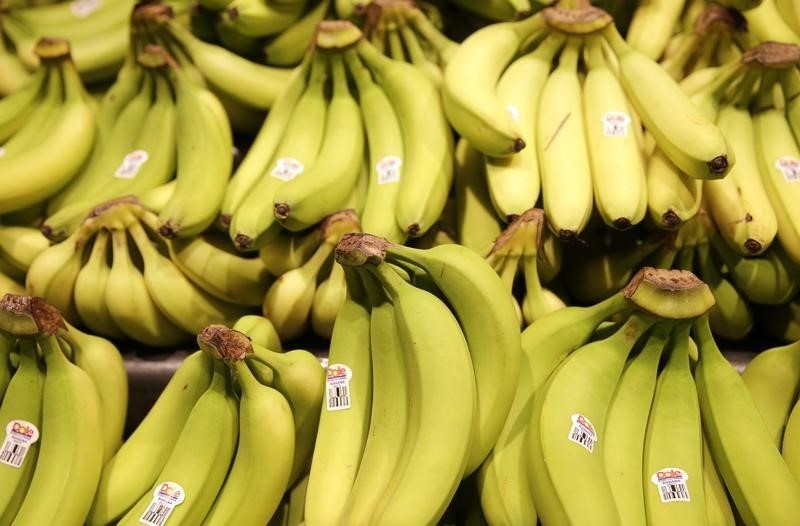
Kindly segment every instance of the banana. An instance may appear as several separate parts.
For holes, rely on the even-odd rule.
[[[364,231],[397,242],[404,242],[406,235],[399,226],[395,214],[397,198],[403,177],[403,139],[398,116],[385,92],[375,83],[369,71],[357,56],[347,52],[344,56],[348,69],[356,84],[368,147],[369,177],[361,223]]]
[[[12,353],[16,348],[16,338],[15,338],[0,331],[0,403],[2,403],[2,399],[15,369],[10,359]],[[24,294],[24,290],[18,294],[12,291],[2,291],[4,297],[6,294],[19,295]]]
[[[35,258],[50,245],[47,240],[38,229],[32,227],[8,225],[10,226],[0,226],[0,256],[6,261],[10,263],[19,271],[26,272]]]
[[[703,436],[703,465],[704,491],[708,524],[712,525],[727,526],[734,526],[736,523],[728,494],[718,468],[714,462],[711,452],[708,446],[708,440]]]
[[[406,282],[384,262],[369,270],[377,275],[392,302],[399,342],[403,352],[409,399],[417,402],[408,406],[406,439],[386,490],[376,508],[371,521],[377,524],[433,524],[442,516],[462,476],[467,461],[475,411],[475,381],[467,343],[455,317],[437,297]],[[449,395],[441,396],[445,385]]]
[[[111,231],[112,263],[106,279],[104,299],[111,319],[116,327],[132,340],[155,346],[170,346],[187,341],[189,335],[183,329],[173,323],[158,306],[148,289],[145,276],[135,265],[129,250],[129,241],[126,230],[116,229]]]
[[[475,371],[477,416],[472,432],[473,437],[470,445],[465,474],[473,472],[486,457],[496,440],[512,402],[521,356],[519,330],[514,322],[513,304],[500,279],[488,264],[475,252],[459,245],[447,244],[427,250],[414,249],[391,244],[385,248],[387,261],[403,266],[409,264],[421,267],[446,299],[460,322]],[[484,305],[486,309],[475,310],[475,305]]]
[[[314,447],[326,385],[325,373],[315,355],[303,350],[294,350],[282,354],[271,351],[253,343],[254,354],[246,356],[249,365],[254,362],[266,365],[274,371],[272,387],[282,393],[289,403],[294,417],[295,435],[295,447],[289,485],[297,481],[308,469]]]
[[[587,44],[588,71],[583,86],[583,106],[588,150],[591,167],[594,201],[598,211],[607,225],[620,230],[625,230],[638,223],[644,218],[648,201],[645,166],[633,128],[636,124],[629,114],[627,98],[622,87],[604,59],[600,37],[588,37]]]
[[[358,271],[371,303],[369,333],[369,352],[372,370],[372,400],[363,449],[349,493],[346,497],[337,524],[368,524],[392,478],[404,447],[409,414],[407,369],[408,359],[401,346],[396,326],[394,307],[375,278],[366,272]],[[356,272],[350,266],[347,272]]]
[[[470,35],[453,54],[444,71],[442,90],[443,107],[448,119],[459,134],[467,139],[476,149],[489,156],[502,157],[514,154],[526,147],[522,132],[497,97],[495,90],[502,73],[518,53],[526,40],[542,31],[545,26],[543,18],[538,14],[517,22],[504,22],[488,26]]]
[[[96,113],[97,133],[97,144],[103,144],[108,137],[123,109],[138,92],[142,84],[144,76],[144,71],[130,55],[118,75],[116,80],[106,92],[100,102]]]
[[[0,75],[0,96],[5,98],[22,90],[28,83],[31,79],[31,74],[23,62],[9,49],[4,41],[0,43],[0,71],[2,71],[2,75]]]
[[[642,474],[647,472],[643,467],[646,436],[653,398],[656,388],[659,361],[669,338],[670,325],[665,324],[654,327],[638,354],[629,359],[617,385],[606,418],[604,461],[621,525],[647,524],[645,504],[645,488],[648,481],[642,482]]]
[[[281,33],[301,16],[306,2],[298,2],[282,4],[278,2],[267,2],[263,0],[232,0],[220,16],[221,23],[229,25],[242,35],[252,37],[263,37]]]
[[[65,321],[66,329],[59,331],[59,339],[63,343],[62,347],[69,351],[72,361],[87,373],[97,388],[101,411],[103,447],[103,461],[104,465],[116,453],[121,446],[128,404],[128,384],[125,365],[117,347],[108,340],[79,330]]]
[[[0,158],[0,171],[3,175],[4,194],[0,200],[0,214],[20,209],[42,200],[53,194],[71,179],[88,157],[95,135],[93,112],[86,99],[86,94],[74,65],[70,59],[62,56],[58,69],[62,72],[64,79],[64,100],[60,108],[53,113],[53,124],[40,132],[44,133],[29,150],[12,157]],[[65,137],[69,137],[69,148],[65,147]]]
[[[742,13],[747,23],[748,31],[760,42],[767,41],[771,41],[795,44],[800,46],[800,35],[795,32],[780,12],[775,0],[762,0],[759,6],[748,10]]]
[[[310,54],[307,54],[305,60],[295,69],[287,80],[285,89],[275,102],[250,148],[229,181],[221,206],[219,221],[224,228],[230,227],[231,217],[257,183],[263,173],[265,164],[269,163],[280,142],[283,133],[293,113],[294,108],[305,89]]]
[[[145,417],[108,463],[104,467],[91,511],[86,522],[92,526],[108,524],[120,519],[156,481],[158,475],[171,453],[189,415],[198,400],[209,387],[213,374],[212,360],[203,351],[195,351],[181,363]]]
[[[703,436],[696,390],[689,362],[689,346],[691,323],[683,322],[672,331],[668,360],[658,377],[649,417],[644,447],[643,479],[648,524],[703,523],[706,519],[706,509],[703,480]]]
[[[318,23],[324,19],[330,8],[330,0],[320,0],[316,5],[291,25],[268,42],[263,48],[266,63],[275,66],[287,67],[296,65],[301,62],[311,43]]]
[[[289,79],[291,70],[271,67],[254,63],[219,46],[201,41],[174,21],[166,22],[170,35],[184,47],[197,68],[212,88],[247,106],[259,109],[269,109],[277,99]]]
[[[525,293],[521,307],[524,322],[527,326],[542,316],[559,309],[566,307],[566,305],[560,297],[552,291],[542,286],[538,270],[538,258],[534,255],[524,255],[522,258],[522,266],[525,285]]]
[[[22,284],[18,283],[13,279],[0,272],[0,293],[5,294],[5,293],[24,294],[25,292],[25,288]]]
[[[442,69],[438,64],[429,59],[424,50],[420,39],[415,31],[404,21],[399,23],[396,30],[401,40],[401,46],[404,46],[410,62],[428,77],[431,82],[438,88],[441,86],[443,77]]]
[[[271,275],[279,276],[304,264],[318,248],[321,242],[321,229],[317,228],[305,233],[294,234],[279,227],[279,232],[259,250],[259,255]]]
[[[800,35],[800,8],[791,1],[783,0],[774,0],[775,5],[780,13],[781,13],[786,24],[792,29],[795,34]]]
[[[402,158],[403,165],[402,180],[396,199],[395,210],[398,225],[409,237],[418,237],[424,234],[442,213],[451,187],[453,174],[452,137],[442,108],[440,95],[427,78],[417,69],[406,63],[390,59],[380,54],[378,50],[362,39],[355,48],[361,58],[372,72],[378,83],[385,91],[398,117],[402,138],[403,149]]]
[[[484,1],[468,0],[454,0],[453,3],[460,8],[467,10],[489,20],[498,21],[504,21],[513,20],[516,15],[514,7],[508,0],[488,0]]]
[[[767,107],[754,113],[752,120],[755,133],[756,149],[762,182],[777,219],[777,236],[785,250],[795,262],[800,262],[800,214],[792,203],[796,203],[799,195],[797,181],[800,176],[800,147],[795,140],[785,114],[785,110],[772,104],[772,87],[765,75],[762,79],[761,96],[757,98],[756,103]]]
[[[52,307],[31,298],[29,304],[36,305],[33,311],[47,312],[48,322],[34,313],[33,318],[45,331],[36,336],[36,340],[44,355],[45,371],[43,390],[41,427],[44,431],[39,444],[39,455],[30,485],[13,523],[22,526],[47,524],[82,525],[89,511],[102,468],[103,442],[99,433],[86,433],[87,429],[101,430],[101,405],[96,387],[88,375],[65,356],[54,333],[59,325],[60,317]]]
[[[305,522],[311,526],[322,524],[337,524],[344,515],[354,520],[354,508],[346,505],[363,458],[362,453],[367,442],[373,403],[373,367],[371,363],[371,352],[364,352],[369,348],[371,339],[370,316],[364,291],[359,276],[347,268],[344,275],[347,282],[347,296],[334,325],[328,359],[325,402],[322,406],[308,480],[305,503]]]
[[[325,116],[324,134],[315,160],[309,168],[277,188],[273,197],[275,216],[284,227],[292,231],[304,230],[318,223],[325,217],[341,209],[346,203],[357,182],[364,153],[364,135],[361,112],[358,105],[349,90],[344,60],[340,54],[333,54],[329,58],[332,75],[332,93]]]
[[[202,327],[216,323],[234,321],[245,313],[243,308],[216,299],[195,286],[172,262],[169,258],[161,254],[150,240],[141,224],[135,221],[128,230],[143,259],[144,279],[148,291],[154,302],[167,318],[174,324],[190,334],[198,332]]]
[[[458,141],[455,149],[454,184],[454,191],[456,207],[456,229],[457,237],[460,243],[481,255],[487,254],[495,240],[502,230],[490,198],[485,171],[485,165],[481,154],[463,138]],[[364,231],[371,232],[366,227]]]
[[[551,67],[552,60],[564,43],[565,35],[559,32],[553,32],[533,51],[514,60],[502,74],[498,81],[495,92],[499,102],[504,105],[521,130],[521,137],[529,147],[512,156],[496,158],[486,156],[486,180],[492,203],[499,217],[505,220],[521,214],[533,206],[539,197],[540,187],[539,161],[536,148],[537,128],[537,114],[539,99]]]
[[[259,383],[244,361],[242,356],[222,356],[234,374],[240,387],[238,445],[226,479],[213,505],[203,521],[207,525],[227,525],[231,524],[263,526],[275,512],[287,487],[294,454],[294,422],[288,402],[279,392],[272,388]],[[202,347],[209,344],[202,340],[214,326],[209,326],[197,337]],[[224,332],[222,345],[232,344],[236,348],[237,344],[235,340],[227,342]],[[251,495],[259,495],[257,502],[252,502]],[[241,336],[225,327],[229,334]],[[239,344],[246,351],[248,346]]]
[[[784,442],[784,430],[800,389],[800,369],[797,365],[800,360],[800,345],[795,343],[788,345],[771,348],[757,354],[747,365],[741,376],[747,388],[777,448]]]
[[[43,95],[43,91],[48,83],[49,68],[41,68],[22,86],[10,93],[5,94],[0,101],[0,141],[5,142],[10,137],[25,123],[26,117],[32,113],[36,106],[36,101]],[[4,44],[0,43],[0,50]]]
[[[40,445],[42,415],[44,372],[39,362],[36,341],[29,339],[20,339],[17,344],[19,349],[19,363],[16,371],[11,378],[0,406],[0,423],[5,433],[4,449],[0,455],[3,461],[0,465],[0,518],[0,524],[7,526],[13,521],[29,487],[36,466]]]
[[[273,203],[276,190],[287,181],[294,179],[312,166],[321,148],[325,131],[325,118],[328,106],[325,95],[325,91],[328,79],[328,59],[321,53],[316,53],[311,62],[308,83],[292,111],[293,119],[287,119],[286,129],[282,133],[279,143],[267,164],[267,170],[232,215],[229,230],[231,238],[239,249],[257,248],[263,245],[263,236],[275,219],[273,208],[263,203]]]
[[[592,211],[593,198],[590,161],[587,147],[581,98],[581,87],[577,69],[582,40],[571,37],[559,57],[558,65],[545,82],[540,99],[536,138],[542,184],[542,198],[550,229],[563,240],[575,239],[586,226]]]
[[[122,526],[138,525],[145,521],[153,523],[164,522],[169,518],[174,524],[200,524],[211,508],[224,482],[235,453],[238,434],[238,405],[232,391],[227,369],[220,361],[214,364],[213,377],[207,390],[198,398],[187,419],[162,470],[156,475],[156,480],[118,523]]]
[[[732,340],[739,340],[748,334],[752,328],[754,323],[752,310],[741,294],[731,282],[722,275],[712,260],[708,244],[704,243],[696,245],[696,261],[698,261],[699,274],[705,283],[709,285],[716,300],[715,304],[709,312],[709,322],[714,333],[724,338]]]
[[[231,328],[245,334],[253,341],[257,344],[276,352],[283,352],[281,343],[274,327],[270,321],[262,316],[254,315],[246,315],[239,318]]]
[[[311,327],[315,334],[327,339],[331,338],[332,332],[336,317],[346,298],[346,288],[344,271],[341,265],[334,262],[327,278],[320,282],[314,294],[310,314]]]
[[[700,108],[694,105],[667,72],[646,56],[625,43],[614,25],[610,23],[601,33],[613,51],[619,65],[618,77],[632,105],[666,157],[682,171],[692,177],[700,179],[717,179],[725,176],[733,164],[732,154],[719,128],[703,112]]]
[[[646,177],[647,200],[649,213],[652,220],[662,228],[673,229],[695,216],[700,208],[703,194],[703,181],[694,178],[687,175],[679,168],[673,164],[662,150],[656,147],[647,164]]]
[[[731,146],[737,152],[737,161],[727,177],[717,180],[703,182],[705,199],[710,212],[721,235],[732,247],[745,256],[752,256],[760,254],[768,248],[777,233],[778,225],[776,214],[766,192],[764,184],[758,176],[760,172],[753,122],[746,108],[742,108],[734,105],[726,105],[721,108],[718,115],[717,123]]]
[[[797,444],[800,433],[800,410],[796,402],[786,423],[781,449],[781,454],[785,461],[788,468],[794,477],[796,481],[800,481],[800,449]]]
[[[569,355],[542,387],[542,392],[537,394],[526,435],[528,458],[527,467],[536,508],[543,522],[561,523],[573,515],[591,510],[595,524],[619,524],[619,517],[611,488],[605,473],[604,456],[606,411],[631,349],[643,334],[657,320],[653,316],[636,312],[612,336],[589,343]],[[578,472],[582,474],[578,479],[571,475]],[[584,385],[582,389],[575,389],[574,385]]]
[[[426,4],[420,4],[420,7],[412,7],[404,12],[405,18],[409,24],[433,52],[438,60],[438,63],[443,67],[449,63],[460,45],[446,36],[441,31],[441,17],[439,13],[434,14],[430,9],[426,9]],[[438,19],[437,23],[433,22]]]
[[[110,251],[109,244],[111,236],[107,230],[100,230],[95,237],[88,260],[76,275],[73,291],[73,296],[76,310],[84,326],[92,331],[104,336],[119,338],[125,337],[123,331],[117,326],[112,317],[105,299],[106,285],[111,268],[108,263],[108,259]]]
[[[686,0],[645,0],[636,7],[629,25],[626,39],[631,46],[653,60],[658,60],[666,49],[674,27],[679,20],[685,5]]]
[[[693,337],[699,347],[699,359],[694,373],[703,424],[711,453],[739,514],[745,524],[791,524],[800,512],[800,487],[793,478],[755,404],[738,372],[721,354],[710,331],[707,317],[702,317],[693,325]]]
[[[482,507],[490,524],[534,524],[538,518],[531,497],[530,478],[526,475],[524,438],[534,402],[534,395],[564,357],[588,341],[597,326],[603,321],[631,307],[621,293],[617,293],[608,299],[589,307],[568,307],[554,312],[535,321],[522,334],[522,358],[519,380],[510,410],[496,444],[478,472],[478,483]]]

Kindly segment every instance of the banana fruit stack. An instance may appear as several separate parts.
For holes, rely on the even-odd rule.
[[[446,67],[442,92],[445,111],[452,125],[471,146],[485,155],[487,185],[492,204],[500,219],[507,222],[528,209],[541,199],[551,230],[563,240],[576,239],[586,227],[595,209],[610,228],[625,230],[644,220],[648,206],[647,143],[656,143],[659,152],[689,180],[718,179],[725,176],[734,162],[734,155],[717,125],[700,111],[661,67],[625,43],[608,14],[595,7],[573,10],[553,6],[520,21],[495,24],[475,32],[460,45]],[[642,124],[650,139],[639,133]]]
[[[791,524],[800,490],[759,413],[744,381],[719,351],[708,327],[707,309],[715,302],[708,288],[690,272],[658,270],[646,266],[619,293],[593,306],[564,308],[536,321],[523,333],[523,360],[517,393],[508,419],[490,458],[482,465],[478,480],[484,512],[490,524],[532,524],[539,518],[545,525],[577,522],[589,512],[597,524],[668,524],[691,523],[734,524],[734,508],[745,524]]]
[[[227,226],[233,243],[241,250],[258,249],[281,228],[295,232],[308,229],[336,211],[351,208],[358,213],[363,229],[397,241],[424,234],[442,213],[452,180],[452,136],[441,108],[439,93],[425,75],[412,65],[385,57],[350,22],[326,20],[319,25],[315,43],[272,108],[255,141],[228,184],[221,210],[221,223]]]
[[[248,305],[260,305],[271,278],[259,259],[243,257],[223,242],[213,241],[212,234],[196,238],[168,240],[158,234],[160,219],[147,210],[134,198],[127,197],[105,203],[95,208],[72,235],[42,251],[33,261],[26,276],[26,287],[29,293],[43,297],[58,308],[68,321],[86,326],[95,333],[116,338],[127,338],[150,346],[163,347],[184,343],[206,325],[230,322],[246,313]]]
[[[403,247],[372,235],[353,233],[342,238],[336,249],[336,259],[345,267],[349,294],[336,320],[328,359],[326,393],[312,460],[305,503],[305,524],[435,524],[443,515],[461,479],[476,470],[492,449],[511,403],[516,383],[520,354],[520,335],[512,302],[499,277],[479,255],[459,245],[445,244],[428,250]]]
[[[46,38],[36,42],[35,52],[42,62],[42,66],[22,87],[0,101],[0,169],[3,190],[0,199],[0,213],[14,212],[37,204],[56,193],[75,177],[88,157],[95,139],[94,111],[91,100],[83,85],[71,56],[71,47],[66,40]]]
[[[231,329],[223,325],[209,325],[196,336],[200,349],[184,360],[142,422],[103,468],[94,501],[86,519],[88,525],[125,524],[191,524],[259,526],[265,525],[278,508],[288,487],[307,471],[325,389],[324,372],[315,356],[304,350],[282,352],[274,331],[267,320],[239,319]]]
[[[90,508],[104,462],[113,456],[121,444],[128,399],[127,377],[121,355],[108,340],[81,332],[64,321],[56,310],[40,298],[7,294],[0,301],[0,417],[3,439],[0,449],[0,516],[3,524],[27,525],[56,524],[82,524]]]

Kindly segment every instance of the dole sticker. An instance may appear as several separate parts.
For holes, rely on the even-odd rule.
[[[157,485],[153,493],[153,498],[144,513],[139,519],[139,523],[151,526],[164,526],[175,507],[184,502],[186,496],[183,487],[174,482],[168,481]]]
[[[133,179],[141,168],[149,159],[149,154],[143,150],[136,150],[127,154],[120,165],[117,169],[114,174],[115,177],[125,179]]]
[[[400,181],[402,163],[402,159],[397,156],[385,156],[376,163],[377,181],[379,185],[396,182]]]
[[[329,364],[327,369],[326,390],[326,407],[328,411],[333,411],[349,409],[351,405],[351,401],[349,389],[349,384],[352,377],[352,371],[346,364]]]
[[[284,157],[277,160],[275,166],[270,173],[271,176],[287,182],[292,180],[304,171],[304,166],[301,161],[290,157]]]
[[[782,156],[775,161],[775,166],[783,175],[784,179],[788,182],[796,182],[800,181],[800,160],[792,156]]]
[[[628,136],[631,118],[627,113],[619,111],[608,111],[602,117],[603,131],[604,137],[615,138],[625,138]]]
[[[11,420],[6,426],[6,436],[0,447],[0,463],[8,465],[15,468],[20,468],[32,444],[38,441],[39,437],[39,431],[36,425],[30,422],[23,420]]]
[[[669,467],[663,468],[652,475],[651,480],[658,488],[662,503],[679,502],[690,502],[691,499],[686,481],[689,479],[688,474],[680,468]]]
[[[592,453],[598,438],[596,431],[589,419],[583,415],[579,414],[572,414],[571,419],[572,425],[568,437],[569,440],[580,445]]]

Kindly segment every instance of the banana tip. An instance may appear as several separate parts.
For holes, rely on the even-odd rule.
[[[754,256],[759,254],[763,252],[764,248],[762,244],[758,241],[753,239],[747,239],[744,244],[744,248],[748,254]]]
[[[630,229],[633,225],[629,218],[622,217],[624,218],[619,218],[612,220],[612,224],[615,229],[622,231]]]
[[[514,140],[513,149],[513,153],[517,153],[524,149],[526,146],[526,144],[524,140],[520,138],[518,138]]]
[[[729,165],[728,160],[726,155],[720,155],[711,160],[708,164],[709,171],[714,174],[721,174],[727,171]]]
[[[664,226],[669,229],[673,229],[677,227],[681,222],[680,218],[673,210],[669,210],[663,214],[661,219]]]
[[[245,234],[237,233],[235,237],[234,242],[237,248],[242,249],[242,250],[251,248],[253,244],[253,238]]]
[[[276,218],[284,220],[288,218],[290,214],[291,208],[287,203],[274,203],[274,214]]]

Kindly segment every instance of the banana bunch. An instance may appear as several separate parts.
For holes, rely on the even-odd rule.
[[[88,83],[104,82],[113,78],[124,62],[129,40],[129,17],[135,2],[128,0],[75,0],[70,2],[64,2],[38,6],[11,6],[3,12],[1,25],[3,36],[13,43],[14,51],[22,64],[31,71],[41,66],[41,58],[35,51],[37,42],[41,37],[68,39],[75,65],[83,80]]]
[[[393,59],[409,62],[420,70],[438,87],[442,82],[443,69],[453,55],[458,44],[442,34],[422,9],[416,7],[411,0],[374,0],[366,8],[364,31],[365,37],[379,50]]]
[[[0,213],[5,214],[29,208],[55,194],[73,179],[89,156],[95,140],[94,106],[82,83],[71,56],[71,49],[66,40],[43,38],[36,43],[34,52],[41,58],[43,66],[22,87],[0,101],[0,178],[2,185],[0,196]]]
[[[107,337],[126,338],[151,346],[166,347],[183,343],[204,326],[236,319],[246,312],[242,305],[259,305],[270,279],[260,260],[247,258],[235,253],[223,243],[210,241],[208,235],[185,240],[167,240],[158,234],[160,219],[144,209],[136,199],[128,197],[105,203],[95,208],[72,235],[41,252],[32,262],[26,277],[26,288],[32,294],[42,296],[58,308],[66,319]]]
[[[78,526],[83,524],[91,506],[104,461],[112,457],[121,445],[127,407],[128,390],[126,373],[121,355],[110,341],[80,331],[63,320],[57,310],[40,298],[7,294],[0,301],[0,420],[4,434],[0,450],[0,515],[2,524],[28,525],[57,524]]]
[[[269,322],[246,317],[239,320],[231,329],[223,325],[210,325],[198,333],[197,340],[200,349],[187,357],[178,368],[146,416],[118,451],[103,467],[95,498],[86,521],[88,525],[125,524],[152,524],[264,525],[277,510],[285,492],[307,469],[323,398],[324,372],[315,356],[307,351],[295,350],[283,353]],[[277,343],[277,352],[263,345]]]
[[[453,127],[485,157],[485,176],[493,207],[502,221],[508,221],[535,205],[541,195],[550,228],[563,240],[575,239],[585,229],[595,208],[606,224],[622,231],[642,221],[647,213],[649,195],[655,192],[649,185],[648,144],[639,127],[643,124],[663,161],[694,185],[695,179],[722,179],[733,163],[733,154],[718,127],[658,65],[627,45],[617,31],[609,15],[596,7],[575,11],[553,6],[523,20],[490,25],[472,34],[459,47],[446,67],[443,88],[444,108]]]
[[[452,183],[452,136],[445,120],[436,88],[421,71],[409,64],[383,56],[353,24],[345,21],[324,21],[319,24],[314,45],[274,105],[252,145],[228,184],[219,217],[237,248],[245,250],[261,249],[281,228],[294,232],[305,231],[336,211],[349,208],[356,211],[365,230],[398,241],[423,235],[440,216]]]
[[[546,229],[544,212],[540,209],[532,208],[518,217],[498,236],[486,258],[501,278],[508,293],[514,297],[516,276],[521,272],[524,285],[521,302],[514,298],[516,312],[522,327],[527,326],[540,317],[566,306],[563,300],[554,292],[543,285],[553,280],[560,271],[562,262],[562,248],[560,242]]]
[[[478,469],[495,442],[515,390],[520,354],[519,331],[512,302],[499,277],[479,255],[457,244],[444,244],[431,249],[407,248],[369,234],[348,234],[336,246],[336,260],[345,267],[348,296],[337,317],[328,358],[326,401],[322,409],[305,500],[305,524],[436,524],[450,502],[461,479]]]
[[[99,138],[85,167],[65,188],[48,202],[48,215],[41,230],[51,239],[60,240],[72,233],[86,214],[99,203],[125,195],[141,196],[146,205],[159,211],[158,232],[167,238],[194,236],[207,229],[215,220],[232,167],[232,138],[229,120],[219,100],[191,76],[191,71],[178,66],[166,49],[148,44],[136,57],[136,66],[119,77],[100,103],[97,116]]]
[[[283,264],[282,271],[262,296],[262,312],[273,324],[282,340],[289,340],[301,337],[310,327],[317,335],[330,340],[336,317],[346,297],[345,273],[341,265],[334,261],[334,249],[344,234],[361,231],[358,220],[352,210],[346,210],[331,215],[310,233],[306,235],[307,241],[299,243],[296,251],[290,246],[283,245],[282,240],[267,245],[261,249],[261,258],[267,260],[280,260]],[[295,258],[292,254],[297,256],[295,262],[286,264]],[[273,264],[266,267],[273,268],[277,266]]]

